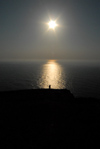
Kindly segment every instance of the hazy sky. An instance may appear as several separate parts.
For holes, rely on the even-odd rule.
[[[0,59],[40,59],[42,58],[49,59],[100,59],[100,0],[0,0]],[[56,20],[59,25],[55,30],[55,32],[52,30],[47,31],[48,27],[46,23],[48,22],[50,18]]]

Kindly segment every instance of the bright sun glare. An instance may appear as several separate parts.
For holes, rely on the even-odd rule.
[[[55,28],[57,25],[55,21],[51,20],[51,22],[50,20],[48,24],[50,29],[55,29]]]

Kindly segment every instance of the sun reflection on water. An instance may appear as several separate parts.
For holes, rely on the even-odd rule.
[[[63,70],[61,66],[62,65],[60,65],[55,61],[57,60],[50,60],[48,61],[47,62],[47,63],[43,65],[42,70],[42,71],[39,81],[39,88],[48,88],[49,86],[50,84],[51,86],[51,88],[57,89],[61,89],[65,88],[65,82]]]

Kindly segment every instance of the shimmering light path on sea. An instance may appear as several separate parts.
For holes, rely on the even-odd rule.
[[[48,88],[49,86],[50,84],[51,86],[51,88],[57,89],[61,89],[65,88],[65,77],[63,69],[60,64],[55,61],[57,60],[48,60],[47,63],[46,63],[42,66],[42,70],[41,75],[39,80],[38,85],[40,88]]]

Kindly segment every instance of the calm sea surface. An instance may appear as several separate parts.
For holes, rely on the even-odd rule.
[[[18,61],[0,62],[0,91],[16,90],[25,89],[29,89],[48,88],[51,84],[51,88],[58,89],[63,89],[67,88],[68,89],[77,97],[81,96],[82,97],[95,97],[100,98],[100,61],[63,61],[47,60],[43,61],[35,60],[33,61]]]

